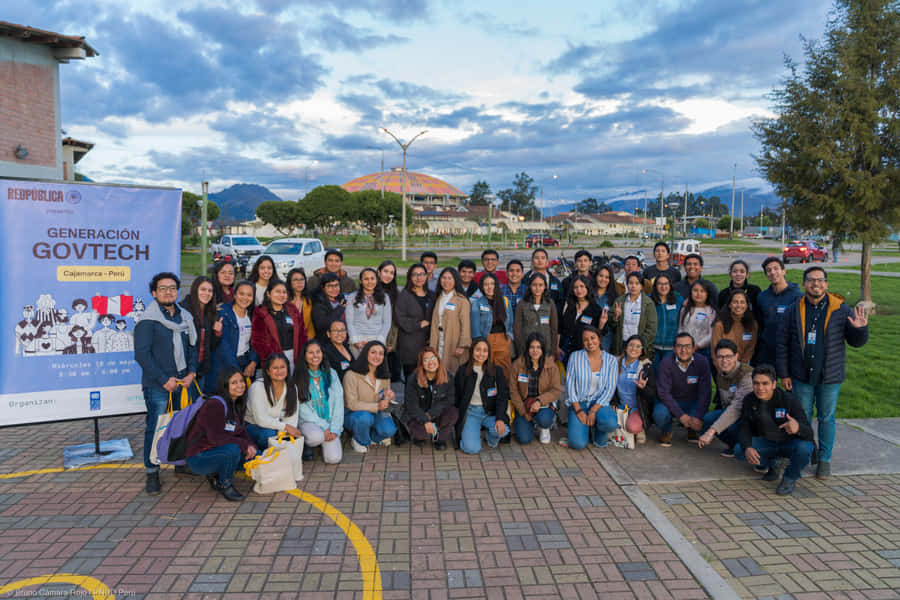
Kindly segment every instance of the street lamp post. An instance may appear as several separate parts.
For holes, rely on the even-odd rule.
[[[402,228],[402,260],[407,261],[407,229],[406,208],[408,180],[406,165],[407,150],[417,138],[426,133],[425,129],[411,139],[404,145],[395,135],[385,128],[381,129],[393,138],[401,148],[403,153],[402,178],[403,178],[402,189],[402,210],[401,214]]]
[[[643,175],[649,172],[653,172],[658,174],[660,179],[661,184],[660,205],[660,218],[664,220],[664,207],[665,203],[664,188],[664,175],[659,171],[654,169],[646,168],[641,170]]]

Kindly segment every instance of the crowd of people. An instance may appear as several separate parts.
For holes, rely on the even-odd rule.
[[[672,263],[668,244],[658,241],[653,250],[655,263],[642,270],[636,257],[626,259],[621,284],[610,266],[597,267],[586,249],[575,253],[575,270],[562,281],[549,272],[549,256],[543,248],[533,249],[529,268],[514,258],[501,271],[498,252],[488,249],[481,254],[481,271],[471,259],[438,269],[438,255],[427,251],[407,271],[404,286],[398,285],[398,269],[391,260],[362,269],[356,281],[344,271],[341,251],[328,250],[324,267],[308,275],[295,268],[281,281],[270,256],[257,259],[246,281],[237,281],[233,264],[218,263],[209,277],[197,277],[179,304],[179,276],[160,272],[149,282],[153,300],[133,333],[147,409],[144,457],[148,494],[160,493],[159,467],[149,459],[157,419],[179,389],[221,397],[225,402],[206,402],[188,438],[186,469],[208,477],[211,486],[232,501],[243,498],[230,483],[234,470],[265,448],[279,432],[304,437],[304,460],[315,460],[317,447],[326,463],[341,462],[345,433],[354,452],[366,453],[372,445],[431,444],[438,452],[452,444],[470,455],[508,441],[550,443],[552,428],[562,429],[558,442],[573,450],[606,445],[625,413],[624,429],[642,445],[655,425],[659,445],[670,447],[677,424],[687,429],[687,441],[706,448],[717,438],[725,445],[720,455],[746,460],[769,480],[781,479],[776,493],[791,494],[803,468],[813,461],[819,478],[830,476],[838,393],[845,377],[846,345],[862,346],[868,339],[867,315],[829,292],[826,271],[817,265],[804,270],[802,288],[785,280],[785,267],[778,257],[767,257],[761,267],[770,284],[764,291],[748,282],[751,267],[741,259],[730,264],[730,284],[721,291],[703,276],[703,258],[695,253],[684,258],[684,276]],[[815,409],[819,435],[810,429]]]

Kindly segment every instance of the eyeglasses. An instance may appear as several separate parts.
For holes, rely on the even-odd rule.
[[[678,349],[689,349],[693,348],[693,344],[675,344],[675,348]]]
[[[636,349],[642,349],[643,345],[639,343],[629,343],[628,345],[627,343],[627,348]]]
[[[807,277],[805,282],[812,283],[817,283],[815,284],[823,283],[827,282],[827,278],[821,277],[817,278],[811,277]]]
[[[438,357],[433,356],[422,358],[422,362],[425,363],[438,362]]]
[[[331,329],[330,332],[334,334],[339,333],[347,333],[347,330],[343,328],[339,329]]]
[[[416,272],[412,274],[412,277],[425,277],[427,274],[423,272]]]
[[[178,290],[178,286],[158,286],[157,289],[158,292],[173,292]]]

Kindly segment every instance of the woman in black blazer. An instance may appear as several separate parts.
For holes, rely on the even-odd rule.
[[[502,369],[491,362],[490,347],[485,337],[478,337],[472,340],[472,349],[471,358],[459,368],[455,378],[456,400],[459,417],[456,426],[456,433],[460,449],[467,454],[478,454],[481,450],[481,428],[486,429],[486,438],[489,446],[496,447],[502,437],[509,435],[510,430],[507,409],[509,401],[509,390]]]

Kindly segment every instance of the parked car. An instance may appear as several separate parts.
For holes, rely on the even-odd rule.
[[[672,254],[675,265],[683,265],[685,257],[691,254],[697,254],[702,256],[701,241],[694,239],[685,239],[676,241],[672,249]]]
[[[529,234],[525,239],[525,247],[528,248],[544,246],[542,247],[558,247],[561,245],[559,240],[548,235],[537,233],[533,234]]]
[[[270,256],[275,264],[277,272],[280,278],[285,279],[290,270],[298,267],[303,268],[306,274],[310,275],[317,269],[324,267],[325,249],[321,241],[315,238],[283,238],[271,242],[264,250],[263,255]],[[253,258],[248,268],[251,269],[258,256]]]
[[[783,261],[786,265],[790,260],[796,260],[802,263],[821,261],[826,263],[828,256],[828,252],[815,241],[811,240],[805,240],[801,241],[790,241],[783,249]]]
[[[225,260],[233,262],[237,270],[245,270],[247,265],[252,257],[261,254],[264,248],[254,236],[233,234],[234,235],[224,235],[210,246],[210,251],[215,261]]]

